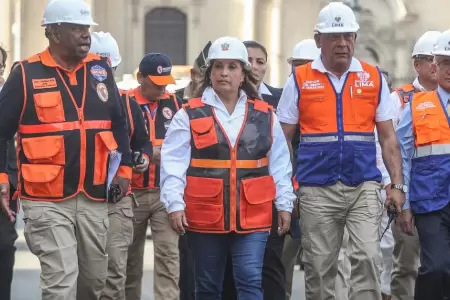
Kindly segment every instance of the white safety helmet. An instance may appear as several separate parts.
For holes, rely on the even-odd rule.
[[[411,56],[412,58],[418,55],[423,55],[432,56],[432,54],[433,48],[442,32],[436,31],[427,31],[418,39],[414,46],[413,51]]]
[[[95,53],[98,55],[108,57],[111,62],[111,67],[117,67],[121,63],[122,59],[120,54],[118,45],[116,41],[109,32],[104,32],[93,32],[91,35],[91,45],[90,52]]]
[[[84,0],[53,0],[48,2],[46,9],[45,8],[43,19],[41,25],[46,26],[51,24],[66,23],[91,26],[92,25],[99,25],[93,21],[91,14],[90,8]]]
[[[432,52],[432,55],[439,56],[450,56],[450,29],[441,33],[437,40]]]
[[[318,17],[318,21],[314,31],[321,33],[353,33],[357,32],[360,28],[356,20],[355,14],[351,8],[345,4],[341,2],[331,2],[320,11]]]
[[[243,42],[236,38],[227,36],[226,37],[222,37],[213,42],[208,52],[208,56],[206,60],[207,66],[210,66],[212,60],[219,59],[234,59],[242,61],[245,65],[245,69],[251,69],[251,65],[248,60],[248,54],[247,49]]]
[[[321,49],[317,48],[315,40],[311,39],[305,39],[300,42],[294,47],[292,57],[288,58],[287,61],[288,63],[292,63],[293,60],[313,60],[317,59],[320,55],[320,50]]]

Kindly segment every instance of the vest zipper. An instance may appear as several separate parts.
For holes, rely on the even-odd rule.
[[[82,109],[81,108],[77,108],[78,115],[80,126],[80,138],[81,142],[80,147],[80,173],[79,190],[84,190],[84,185],[86,169],[86,137],[84,125],[84,114]]]
[[[341,179],[342,164],[343,148],[343,134],[342,113],[342,92],[337,94],[337,117],[338,137],[339,145],[340,149],[339,156],[339,164],[338,179]]]

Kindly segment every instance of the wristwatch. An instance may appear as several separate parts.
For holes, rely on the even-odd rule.
[[[391,184],[391,188],[394,188],[399,190],[404,193],[407,193],[407,186],[403,184]]]

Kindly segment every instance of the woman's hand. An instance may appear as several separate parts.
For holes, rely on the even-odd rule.
[[[289,231],[290,227],[291,217],[291,213],[287,211],[279,211],[278,214],[278,233],[280,236],[285,234]]]
[[[188,225],[184,211],[176,211],[169,214],[169,217],[171,224],[172,229],[178,233],[180,235],[184,235],[185,233],[185,229],[183,228],[188,226]]]

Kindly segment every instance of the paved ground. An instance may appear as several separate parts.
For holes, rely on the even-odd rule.
[[[41,300],[40,291],[39,275],[40,269],[39,263],[36,257],[32,254],[29,251],[23,236],[23,225],[21,221],[21,216],[19,216],[18,228],[19,234],[19,238],[16,244],[17,248],[16,259],[12,292],[12,300]],[[149,240],[146,245],[145,260],[145,266],[144,281],[151,284],[143,284],[143,296],[142,300],[154,300],[153,295],[153,246],[152,241]],[[304,300],[304,287],[303,272],[297,270],[295,271],[294,288],[294,293],[291,300]]]

